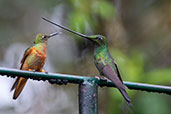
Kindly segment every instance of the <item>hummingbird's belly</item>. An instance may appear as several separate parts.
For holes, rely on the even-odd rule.
[[[47,57],[42,54],[42,55],[35,54],[34,56],[30,57],[27,58],[26,62],[27,66],[26,64],[27,69],[32,69],[30,70],[38,71],[42,69],[44,65],[46,58]]]

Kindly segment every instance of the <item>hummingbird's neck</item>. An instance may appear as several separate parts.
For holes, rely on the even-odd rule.
[[[99,46],[95,48],[95,52],[94,53],[95,55],[103,52],[108,52],[108,50],[107,45],[102,45],[104,46]]]
[[[44,43],[40,43],[37,45],[41,45],[43,47],[47,47],[47,42],[42,42]]]
[[[40,52],[45,53],[46,55],[47,42],[43,42],[45,43],[40,43],[35,45],[37,50]]]

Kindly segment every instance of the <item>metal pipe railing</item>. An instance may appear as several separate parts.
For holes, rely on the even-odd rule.
[[[111,81],[101,80],[96,79],[98,78],[88,77],[78,76],[65,74],[55,73],[51,73],[33,72],[20,70],[16,69],[4,68],[0,67],[0,75],[4,75],[12,77],[19,76],[26,77],[24,78],[29,78],[35,80],[39,80],[37,81],[43,80],[43,81],[47,80],[51,83],[62,84],[72,83],[79,84],[83,83],[83,82],[88,80],[89,81],[94,81],[97,85],[101,87],[105,86],[110,87],[115,87],[115,86]],[[130,89],[146,91],[162,93],[169,94],[170,96],[171,92],[171,87],[169,86],[165,86],[149,84],[142,83],[128,82],[124,81],[124,84]]]

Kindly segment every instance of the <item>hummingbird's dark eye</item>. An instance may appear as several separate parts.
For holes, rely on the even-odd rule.
[[[97,40],[102,40],[102,37],[97,37]]]
[[[44,35],[43,38],[46,38],[48,36]]]

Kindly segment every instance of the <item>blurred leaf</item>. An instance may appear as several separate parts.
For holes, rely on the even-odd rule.
[[[109,19],[113,17],[115,13],[115,9],[113,4],[111,2],[102,0],[98,0],[92,3],[94,4],[92,5],[94,12],[101,16],[102,17],[106,19]]]
[[[146,76],[148,80],[148,82],[153,83],[160,84],[158,83],[163,84],[167,83],[170,84],[171,82],[170,78],[171,80],[171,68],[167,68],[165,69],[155,69],[147,73]]]
[[[135,114],[169,114],[170,107],[169,106],[166,100],[163,96],[160,95],[162,94],[154,94],[145,92],[141,92],[141,94],[137,99],[137,101],[135,105],[134,106]]]
[[[72,25],[71,28],[76,31],[81,33],[85,33],[85,26],[87,22],[88,24],[88,20],[89,20],[86,15],[83,14],[78,12],[73,12],[75,13],[71,13],[71,15],[69,17],[69,24]]]

